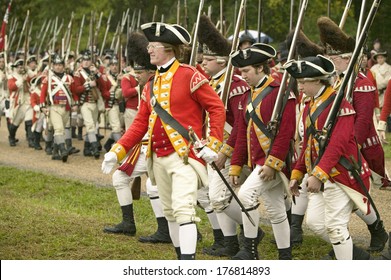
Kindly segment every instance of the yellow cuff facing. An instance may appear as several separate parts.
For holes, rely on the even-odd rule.
[[[285,165],[284,161],[281,160],[273,156],[269,155],[266,160],[265,163],[265,165],[270,167],[280,172]]]
[[[312,176],[314,176],[321,181],[323,182],[321,183],[325,183],[328,179],[329,178],[328,174],[323,171],[319,166],[315,166],[315,167],[312,171]]]
[[[229,175],[232,176],[240,176],[242,168],[241,166],[236,165],[232,165],[230,166]]]
[[[225,155],[230,158],[231,158],[232,154],[233,154],[233,149],[234,151],[233,147],[229,146],[228,144],[224,143],[221,148],[219,152],[223,153]]]
[[[294,169],[293,169],[291,173],[291,178],[289,179],[294,180],[298,180],[296,181],[301,182],[304,176],[304,175],[301,171]]]
[[[127,153],[124,147],[121,145],[117,143],[115,143],[110,150],[110,151],[115,153],[117,156],[118,163],[119,162],[121,162],[125,157]]]
[[[223,143],[216,138],[212,136],[211,136],[209,137],[208,137],[206,146],[208,147],[217,153],[220,149]]]

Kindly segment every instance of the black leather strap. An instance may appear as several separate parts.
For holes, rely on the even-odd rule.
[[[271,134],[268,130],[266,126],[259,118],[256,113],[256,108],[264,98],[272,92],[273,88],[274,87],[268,86],[254,99],[254,101],[251,100],[251,94],[248,95],[248,100],[247,104],[252,104],[252,111],[246,111],[246,117],[247,121],[251,118],[253,121],[264,134],[269,138],[271,138]]]

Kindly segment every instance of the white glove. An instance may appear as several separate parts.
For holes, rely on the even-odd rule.
[[[104,174],[109,174],[113,168],[117,163],[117,155],[113,152],[107,152],[104,156],[104,160],[103,160],[101,169]]]
[[[208,164],[213,162],[217,160],[218,158],[218,154],[209,148],[210,147],[205,146],[195,155],[199,158],[201,158]]]
[[[36,112],[40,112],[40,107],[38,105],[34,105],[33,110]]]

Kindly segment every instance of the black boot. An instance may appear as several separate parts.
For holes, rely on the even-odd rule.
[[[65,139],[65,142],[68,153],[68,155],[75,154],[80,152],[80,150],[72,146],[72,139]]]
[[[291,247],[292,246],[297,246],[302,244],[303,240],[303,234],[302,225],[304,217],[304,215],[300,215],[292,214],[291,217],[290,236]]]
[[[41,137],[41,133],[40,133],[36,131],[34,131],[34,149],[37,150],[42,150],[42,148],[40,144]]]
[[[181,256],[180,260],[195,260],[195,254],[181,254]]]
[[[61,157],[59,153],[59,149],[58,144],[54,143],[53,145],[52,154],[52,160],[61,160]]]
[[[240,250],[236,255],[232,257],[232,259],[237,260],[259,260],[259,256],[258,252],[257,247],[259,243],[259,238],[249,238],[245,237],[243,241],[243,246]]]
[[[213,229],[214,243],[213,242],[212,246],[203,248],[202,251],[203,254],[213,255],[214,251],[224,248],[224,237],[223,233],[221,229]]]
[[[379,220],[378,220],[372,224],[367,226],[370,232],[371,236],[371,238],[370,245],[368,249],[369,252],[379,252],[383,250],[388,240],[388,234],[385,230],[384,228],[383,221]]]
[[[292,260],[292,252],[291,247],[287,247],[289,248],[279,249],[278,248],[279,256],[279,260]]]
[[[109,152],[112,146],[115,142],[115,140],[111,138],[108,138],[104,145],[104,148],[106,152]]]
[[[371,259],[371,258],[370,254],[366,251],[358,247],[356,247],[353,243],[353,260],[367,260]]]
[[[158,227],[157,231],[153,234],[148,236],[143,236],[139,237],[139,241],[143,243],[171,243],[171,239],[169,233],[168,223],[165,217],[158,217],[160,218],[155,218],[157,219]]]
[[[65,162],[67,161],[68,156],[68,152],[66,148],[65,147],[65,143],[62,143],[58,145],[60,152],[60,156],[62,161]]]
[[[34,141],[34,136],[32,130],[31,131],[32,125],[32,121],[25,121],[25,123],[26,137],[28,142],[28,146],[31,148],[35,148]]]
[[[84,156],[88,157],[93,156],[91,148],[91,146],[90,142],[85,141],[84,143],[84,147],[83,152]]]
[[[12,124],[9,124],[9,142],[10,146],[16,146],[16,141],[17,143],[15,136],[16,138],[16,132],[18,128],[19,127]]]
[[[76,129],[77,128],[72,126],[71,129],[71,137],[75,139],[77,138]]]
[[[174,246],[177,257],[177,259],[180,260],[181,258],[181,252],[180,247],[175,247]]]
[[[81,126],[79,127],[78,128],[78,133],[77,137],[79,141],[82,141],[83,139],[83,131],[82,133],[83,127]]]
[[[45,151],[47,155],[52,155],[53,143],[53,141],[45,141]]]
[[[113,227],[105,227],[104,230],[105,233],[122,234],[133,236],[136,234],[136,227],[134,219],[133,210],[133,204],[130,204],[125,206],[121,206],[122,215],[123,219],[121,223],[118,224]]]
[[[90,143],[91,145],[91,151],[92,155],[96,158],[94,159],[99,159],[100,155],[100,154],[98,146],[98,142],[92,142]]]
[[[236,255],[239,251],[240,249],[239,245],[238,236],[236,235],[232,236],[225,236],[224,239],[224,246],[223,248],[219,248],[213,251],[210,255],[222,257],[232,257]]]

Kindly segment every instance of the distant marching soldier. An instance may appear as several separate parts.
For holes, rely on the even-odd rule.
[[[134,76],[130,72],[123,75],[121,82],[122,93],[125,104],[124,121],[126,131],[129,128],[133,121],[137,113],[140,99],[140,87]]]
[[[43,125],[45,116],[42,112],[41,114],[40,100],[40,96],[42,84],[42,79],[43,81],[44,76],[40,75],[35,77],[30,81],[31,86],[30,87],[30,101],[34,112],[33,117],[33,124],[32,128],[34,136],[34,149],[37,150],[42,150],[42,148],[40,144],[41,135],[43,130]]]
[[[98,105],[98,100],[102,99],[101,94],[97,86],[100,83],[104,84],[101,74],[92,62],[91,54],[87,51],[82,56],[81,66],[76,70],[74,75],[76,91],[81,108],[81,112],[86,130],[86,134],[84,146],[84,156],[93,156],[98,160],[100,156],[99,146],[96,132],[96,125],[98,121],[99,112]]]
[[[0,52],[0,117],[4,112],[5,114],[6,106],[6,101],[8,104],[7,106],[9,106],[9,93],[7,86],[7,75],[5,67],[5,61],[4,52]]]
[[[54,139],[52,159],[57,159],[59,155],[63,162],[67,161],[69,153],[65,145],[65,130],[70,128],[70,112],[72,107],[77,99],[77,95],[75,93],[75,86],[73,78],[68,74],[65,73],[65,64],[63,59],[56,55],[53,59],[53,71],[49,71],[43,82],[40,98],[42,113],[49,114],[49,118],[54,130]]]
[[[115,56],[110,59],[109,66],[109,70],[102,76],[104,81],[105,81],[100,88],[101,93],[103,98],[105,102],[105,107],[107,114],[111,130],[111,133],[109,137],[110,143],[113,144],[121,138],[122,134],[122,129],[121,125],[119,103],[122,99],[122,91],[121,86],[122,74],[118,72],[119,70],[119,61]],[[112,146],[111,145],[108,147],[105,147],[108,152]]]
[[[8,87],[10,94],[10,113],[9,138],[9,142],[10,146],[16,146],[16,140],[15,136],[18,128],[23,121],[25,122],[26,137],[28,141],[29,147],[34,147],[33,138],[31,129],[32,125],[32,120],[33,112],[32,108],[30,104],[30,95],[27,83],[27,79],[28,79],[24,65],[23,59],[17,59],[13,65],[14,70],[10,77],[8,81]]]

